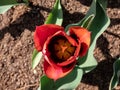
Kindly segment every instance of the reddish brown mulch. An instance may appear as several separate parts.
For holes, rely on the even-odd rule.
[[[39,77],[40,77],[42,73],[41,68],[41,64],[34,70],[31,69],[31,61],[32,53],[34,48],[33,37],[35,26],[43,24],[48,14],[51,10],[55,0],[30,0],[31,3],[29,7],[28,7],[24,5],[15,6],[3,15],[0,15],[0,90],[36,90],[39,84]],[[108,90],[109,83],[112,75],[112,65],[116,58],[117,59],[120,55],[120,1],[118,0],[109,0],[107,11],[107,13],[111,20],[111,23],[108,29],[98,38],[95,51],[94,53],[95,57],[99,63],[97,67],[91,72],[83,76],[83,78],[76,90]],[[68,24],[77,22],[85,16],[85,14],[89,8],[90,4],[92,0],[62,0],[63,9],[64,13],[64,19],[63,26],[65,26]],[[120,90],[119,86],[117,90]]]

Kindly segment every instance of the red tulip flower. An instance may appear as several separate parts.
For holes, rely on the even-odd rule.
[[[38,51],[42,51],[44,58],[44,71],[47,77],[51,78],[52,79],[56,80],[63,77],[72,71],[75,66],[76,62],[77,62],[76,58],[79,57],[81,57],[85,55],[89,47],[90,43],[90,32],[84,28],[77,26],[71,26],[69,29],[69,34],[71,35],[67,35],[64,31],[64,28],[60,26],[52,24],[47,24],[45,25],[37,26],[35,31],[34,38],[35,46]]]

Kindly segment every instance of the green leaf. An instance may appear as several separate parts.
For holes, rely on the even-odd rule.
[[[79,22],[78,23],[70,24],[67,26],[66,25],[65,32],[68,32],[69,28],[69,27],[74,26],[80,26],[85,28],[89,28],[94,18],[94,14],[90,15],[88,17],[84,18]]]
[[[18,4],[17,0],[0,0],[0,6],[7,5],[11,5]],[[28,3],[28,0],[23,0],[22,4],[24,1],[24,3]]]
[[[17,5],[17,4],[16,0],[0,0],[0,14],[3,14],[4,13],[12,7],[12,6]]]
[[[81,80],[83,75],[83,70],[78,68],[75,68],[72,72],[65,77],[62,78],[55,82],[56,90],[73,90],[77,87]]]
[[[3,14],[4,13],[11,8],[11,7],[19,4],[17,1],[18,0],[0,0],[0,14]],[[28,4],[28,0],[22,0],[27,4]]]
[[[74,26],[83,26],[84,23],[86,22],[90,24],[91,24],[93,19],[94,18],[91,18],[92,20],[89,21],[91,22],[87,21],[89,17],[93,16],[94,17],[96,14],[96,4],[97,0],[93,0],[89,10],[83,19],[79,21],[80,22],[73,24],[68,24],[70,25],[66,26],[65,31],[67,32],[69,28],[69,27]],[[103,0],[102,1],[103,3]],[[105,1],[106,1],[107,0],[105,0]],[[85,28],[86,27],[84,27],[84,28]]]
[[[110,23],[110,21],[106,14],[105,10],[106,8],[107,0],[93,0],[92,4],[91,5],[89,10],[86,15],[82,20],[77,23],[68,25],[65,30],[67,32],[69,28],[69,27],[74,26],[80,26],[86,28],[91,31],[91,36],[92,34],[91,41],[91,45],[87,54],[87,55],[82,58],[78,58],[78,61],[80,65],[80,68],[84,69],[85,74],[86,73],[89,72],[97,66],[97,62],[93,55],[93,53],[96,43],[97,38],[102,34],[109,25]]]
[[[17,4],[17,0],[0,0],[0,6],[6,5]]]
[[[89,28],[94,18],[94,15],[91,15],[89,16],[82,22],[81,27],[88,28]]]
[[[107,0],[93,0],[89,10],[83,19],[79,21],[78,23],[70,24],[68,26],[66,26],[65,30],[67,32],[70,26],[71,27],[71,26],[80,26],[85,28],[88,28],[91,24],[93,20],[93,19],[95,17],[97,11],[96,11],[96,4],[97,2],[100,2],[100,4],[103,9],[107,9],[105,8],[107,4],[106,2],[107,2]],[[84,23],[88,23],[88,25],[87,24],[84,26]],[[103,7],[104,7],[104,8]]]
[[[61,25],[63,20],[63,16],[61,7],[60,0],[56,0],[55,4],[52,11],[49,15],[45,23],[46,24],[54,24]],[[37,52],[36,48],[33,53],[32,60],[32,68],[34,69],[38,64],[42,57],[42,53],[41,52]]]
[[[57,80],[58,81],[55,81],[51,79],[47,78],[47,76],[43,76],[41,79],[41,87],[40,85],[41,89],[42,90],[72,90],[76,88],[80,82],[83,75],[83,73],[82,69],[75,68],[73,71],[66,76],[62,78]]]
[[[34,59],[38,53],[39,52],[35,49],[34,49],[32,57],[32,60],[34,60]]]
[[[106,9],[107,5],[107,1],[109,0],[98,0],[98,1],[101,5],[103,8],[104,9]]]
[[[46,24],[54,24],[61,25],[62,23],[63,18],[62,11],[61,7],[60,0],[56,0],[54,7],[52,11],[49,15],[45,23]],[[42,53],[41,52],[37,52],[36,48],[33,52],[32,61],[32,67],[33,69],[38,65],[40,60],[41,60],[42,56]]]
[[[8,10],[13,6],[16,5],[16,4],[12,5],[8,5],[0,6],[0,14],[2,14],[6,12]]]
[[[40,86],[41,90],[56,90],[52,88],[54,88],[54,81],[46,76],[44,76],[46,75],[42,76],[40,82]]]
[[[27,4],[29,4],[29,1],[27,0],[22,0]]]
[[[110,82],[109,89],[110,90],[114,89],[118,84],[120,75],[120,58],[116,60],[113,65],[113,75]]]
[[[81,58],[78,58],[78,61],[80,65],[78,66],[83,69],[85,73],[89,72],[97,66],[97,62],[93,55],[93,53],[96,43],[97,38],[102,34],[109,25],[110,23],[110,21],[106,14],[105,9],[106,5],[105,1],[106,3],[106,0],[100,0],[102,1],[97,0],[93,0],[93,1],[89,10],[84,18],[79,22],[75,24],[71,24],[66,27],[66,31],[68,31],[68,28],[72,26],[80,26],[86,28],[91,31],[91,45],[87,54],[87,55]]]
[[[39,63],[42,58],[42,52],[39,52],[35,49],[34,48],[32,59],[32,69],[34,69]]]
[[[63,20],[63,16],[62,9],[60,2],[60,0],[56,0],[56,2],[53,8],[51,13],[49,15],[45,23],[46,24],[52,24],[61,25]]]
[[[93,2],[93,6],[95,6],[94,9],[95,7],[95,11],[91,13],[89,12],[87,13],[93,14],[94,12],[95,16],[95,17],[92,22],[89,28],[88,28],[91,32],[92,33],[91,38],[91,45],[89,49],[88,53],[85,57],[81,58],[79,58],[80,68],[83,68],[86,73],[90,71],[96,67],[97,63],[97,62],[93,55],[93,51],[94,51],[97,39],[106,29],[109,25],[110,23],[110,21],[107,15],[106,14],[106,13],[102,5],[102,3],[103,3],[107,0],[101,0],[101,2],[94,0]]]

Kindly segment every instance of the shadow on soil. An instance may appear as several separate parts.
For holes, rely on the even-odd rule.
[[[69,24],[76,23],[80,21],[85,15],[83,13],[77,12],[70,14],[72,13],[68,13],[70,12],[68,11],[63,7],[65,6],[62,6],[63,12],[63,27],[65,27]]]
[[[45,19],[41,13],[40,14],[40,10],[44,10],[49,12],[51,10],[43,7],[35,6],[31,6],[31,10],[30,11],[25,13],[21,16],[18,18],[20,19],[18,19],[11,24],[10,23],[9,27],[5,27],[4,29],[0,30],[0,35],[1,33],[0,38],[1,40],[3,38],[5,33],[9,32],[11,35],[12,36],[15,38],[21,35],[21,33],[26,29],[30,29],[28,30],[34,31],[36,26],[39,25],[43,24]],[[19,21],[18,22],[18,23],[15,22]]]
[[[109,27],[113,27],[112,26],[120,24],[120,18],[110,18],[111,23]]]
[[[39,25],[44,24],[45,18],[40,12],[41,10],[45,11],[49,13],[51,11],[50,9],[38,6],[35,6],[31,5],[30,8],[31,6],[31,11],[27,12],[21,16],[20,17],[20,18],[16,20],[16,21],[9,25],[9,27],[6,27],[1,30],[0,31],[0,40],[3,38],[5,33],[9,32],[15,39],[20,36],[22,32],[24,32],[25,29],[27,29],[31,31],[34,31],[36,26]],[[70,12],[68,11],[63,7],[63,19],[64,19],[63,23],[63,27],[64,27],[69,24],[71,23],[75,23],[82,19],[84,16],[82,13],[78,13],[76,12],[72,14],[68,13]],[[15,23],[18,21],[20,23]]]

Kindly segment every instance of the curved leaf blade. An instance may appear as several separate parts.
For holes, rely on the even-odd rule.
[[[0,6],[6,5],[17,4],[17,0],[0,0]]]
[[[60,0],[56,0],[56,1],[52,10],[52,12],[51,12],[46,20],[45,24],[52,24],[61,25],[63,20],[63,14],[61,5]]]
[[[48,78],[47,76],[43,76],[41,79],[41,85],[40,86],[41,90],[71,90],[75,89],[80,82],[82,78],[83,74],[83,70],[81,69],[75,68],[73,71],[66,76],[60,79],[59,79],[56,81],[53,80]]]
[[[87,30],[90,26],[95,16],[94,15],[93,13],[92,15],[88,16],[83,22],[81,26],[82,27],[87,28]]]
[[[80,26],[85,28],[89,28],[89,27],[91,24],[94,18],[94,14],[91,15],[83,19],[79,22],[78,23],[70,24],[67,26],[66,25],[65,32],[69,32],[68,31],[71,26]]]
[[[0,14],[2,14],[9,10],[12,6],[17,5],[15,4],[11,5],[8,5],[0,6]]]
[[[69,27],[74,26],[83,26],[84,22],[85,24],[86,19],[88,19],[91,15],[95,16],[96,14],[96,0],[93,0],[89,10],[88,11],[84,18],[77,23],[71,24],[70,23],[67,27],[66,25],[65,31],[67,32],[69,28]],[[92,21],[91,22],[92,24]]]
[[[109,89],[110,90],[114,89],[118,84],[120,75],[120,58],[116,60],[113,65],[113,75],[110,82]]]
[[[65,77],[62,78],[56,81],[55,84],[57,90],[73,90],[77,87],[81,80],[83,75],[83,70],[78,68],[75,68],[72,72]]]
[[[35,49],[34,49],[32,57],[32,59],[33,61],[35,57],[38,53],[39,52]]]
[[[8,10],[13,6],[19,4],[15,1],[17,0],[0,0],[0,14],[2,14],[6,12]]]
[[[39,63],[42,58],[43,54],[42,56],[42,52],[39,52],[35,49],[34,48],[32,59],[32,69],[34,69]]]
[[[40,82],[40,90],[55,90],[54,87],[54,80],[53,80],[49,78],[45,75],[41,77]]]
[[[23,3],[29,4],[29,1],[27,0],[22,0],[25,2]]]
[[[63,15],[61,7],[60,0],[56,0],[55,4],[52,11],[49,15],[45,23],[46,24],[54,24],[61,25],[62,23],[63,18],[62,20],[63,16]],[[34,69],[39,63],[42,57],[42,53],[41,52],[37,52],[36,48],[35,50],[34,48],[32,59],[32,68]],[[58,14],[57,15],[57,13],[58,13]]]
[[[93,53],[96,43],[97,38],[105,31],[108,26],[109,26],[110,22],[109,18],[108,18],[104,9],[102,6],[102,3],[98,2],[99,1],[95,2],[95,0],[94,1],[94,3],[96,3],[96,5],[94,4],[92,5],[96,6],[95,8],[97,9],[94,11],[97,11],[93,13],[95,13],[95,17],[92,22],[89,28],[88,28],[92,33],[91,41],[91,45],[88,51],[88,53],[85,57],[81,58],[79,58],[79,62],[80,66],[79,67],[83,69],[84,69],[85,73],[89,72],[90,71],[96,67],[97,63],[96,59],[94,58]]]
[[[0,0],[0,14],[2,14],[9,10],[11,7],[19,4],[17,1],[18,0]],[[28,0],[24,0],[25,3],[28,4]]]
[[[45,24],[57,24],[57,25],[61,25],[62,24],[62,21],[63,19],[62,18],[63,18],[63,13],[62,13],[61,4],[60,4],[60,0],[56,0],[55,4],[51,13],[49,14],[48,18],[46,20]],[[37,52],[37,50],[35,48],[33,52],[33,56],[32,56],[32,67],[34,69],[38,65],[40,60],[41,60],[42,57],[42,53],[39,52]],[[59,14],[57,15],[57,13]],[[39,55],[40,57],[38,57]],[[25,0],[26,1],[26,0]],[[59,12],[59,13],[58,12]]]

